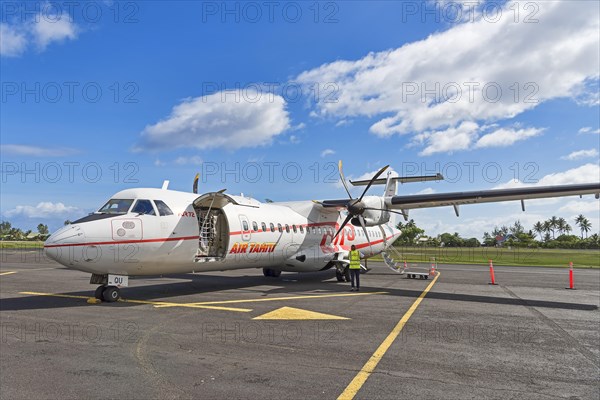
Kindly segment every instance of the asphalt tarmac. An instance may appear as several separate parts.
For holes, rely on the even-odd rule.
[[[92,398],[149,399],[195,398],[210,399],[337,399],[340,395],[360,399],[426,399],[537,398],[600,399],[600,270],[575,270],[575,290],[568,290],[568,269],[532,267],[495,267],[496,286],[489,285],[488,266],[439,265],[437,279],[408,279],[377,262],[368,263],[372,270],[361,277],[361,291],[350,292],[349,284],[336,282],[334,271],[306,274],[283,273],[280,278],[265,278],[258,269],[231,272],[130,279],[130,287],[121,290],[124,302],[89,304],[95,286],[89,284],[89,275],[62,267],[34,251],[4,251],[0,256],[0,399],[71,399]],[[412,269],[426,271],[426,264]]]

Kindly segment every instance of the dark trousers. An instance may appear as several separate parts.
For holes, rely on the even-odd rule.
[[[360,269],[350,269],[351,279],[351,286],[354,287],[355,287],[355,278],[356,280],[356,288],[360,288]]]

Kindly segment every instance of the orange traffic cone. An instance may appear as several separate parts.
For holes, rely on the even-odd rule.
[[[571,261],[569,264],[569,288],[567,289],[575,289],[574,286],[574,277],[573,268],[573,264]]]
[[[488,283],[491,285],[497,285],[495,282],[495,276],[494,271],[493,264],[492,260],[489,260],[489,266],[491,282]]]

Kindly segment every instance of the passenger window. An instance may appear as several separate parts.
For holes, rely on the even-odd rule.
[[[320,235],[322,232],[320,227],[317,228],[317,233]]]
[[[250,230],[248,228],[248,223],[246,221],[242,221],[243,230],[246,231]]]
[[[290,228],[288,224],[285,224],[285,229],[287,234],[288,233],[290,232]]]
[[[297,228],[295,224],[293,224],[292,227],[294,233],[297,233]]]
[[[303,226],[299,226],[300,233],[304,234],[302,233],[304,233],[304,229]]]
[[[313,225],[312,230],[312,234],[316,234],[316,229]]]
[[[173,214],[172,210],[162,201],[160,200],[156,200],[154,201],[157,208],[160,216],[162,216],[173,215]]]
[[[282,226],[279,222],[277,225],[277,227],[279,232],[282,233],[283,229],[282,231]]]
[[[148,215],[156,215],[154,208],[151,203],[150,200],[138,200],[132,210],[132,213]]]
[[[271,232],[275,232],[275,227],[273,223],[270,223],[270,228]]]
[[[263,221],[261,224],[262,231],[265,232],[267,231],[267,228],[265,223]]]
[[[253,231],[257,232],[258,230],[258,224],[254,221],[252,222],[253,230]]]

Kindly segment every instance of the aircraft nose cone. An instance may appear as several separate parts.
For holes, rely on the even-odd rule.
[[[77,224],[74,225],[67,225],[53,233],[44,243],[44,250],[47,257],[64,265],[68,265],[68,245],[73,245],[84,242],[85,236],[83,229]]]

